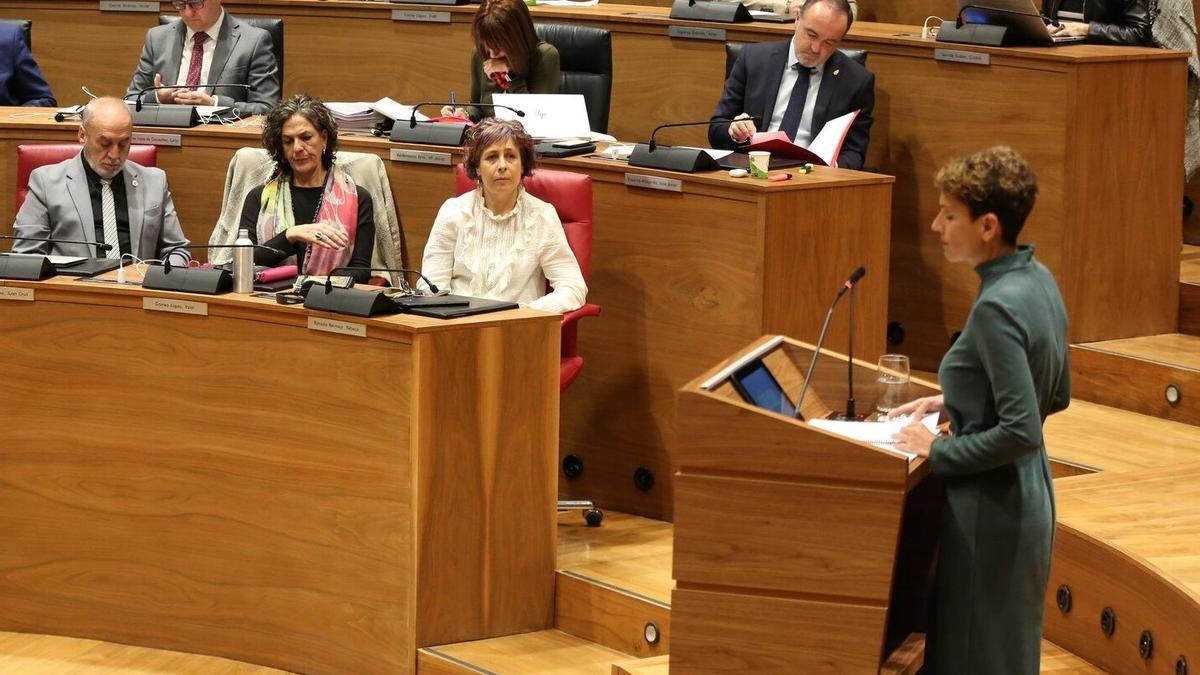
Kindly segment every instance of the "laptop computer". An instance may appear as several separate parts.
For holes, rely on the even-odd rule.
[[[1039,11],[1033,0],[958,0],[961,15],[965,23],[995,26],[1007,28],[1003,45],[1010,46],[1024,45],[1031,46],[1045,46],[1076,43],[1082,42],[1085,38],[1081,36],[1054,36],[1050,34],[1046,19]]]

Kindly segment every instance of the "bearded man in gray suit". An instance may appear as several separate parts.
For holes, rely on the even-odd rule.
[[[145,167],[128,160],[133,127],[129,110],[122,101],[111,97],[93,99],[84,109],[78,136],[83,148],[79,154],[62,162],[37,168],[30,174],[28,194],[16,217],[14,232],[17,237],[54,238],[106,243],[113,247],[106,256],[113,258],[128,254],[141,259],[159,259],[168,251],[173,265],[186,266],[190,259],[189,244],[178,221],[164,172],[159,168]],[[96,247],[89,245],[17,240],[12,252],[71,256],[93,257]]]
[[[231,106],[243,116],[266,113],[281,100],[281,84],[269,34],[224,12],[221,0],[173,0],[172,4],[180,12],[181,20],[152,28],[147,33],[138,66],[127,91],[126,99],[149,87],[173,87],[145,94],[147,100],[170,104]],[[202,83],[249,85],[249,89],[237,87],[197,88],[193,86]]]

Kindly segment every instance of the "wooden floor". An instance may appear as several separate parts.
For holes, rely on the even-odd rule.
[[[674,584],[672,570],[673,526],[669,523],[616,512],[606,512],[602,529],[587,528],[578,512],[560,513],[558,532],[558,569],[615,586],[623,590],[642,595],[669,605]]]
[[[0,674],[9,675],[284,675],[284,671],[214,657],[163,650],[150,649],[90,640],[64,637],[0,632]]]
[[[1171,422],[1073,399],[1067,410],[1047,418],[1044,429],[1045,442],[1050,457],[1106,471],[1142,470],[1200,462],[1200,427]],[[1147,438],[1155,439],[1152,446],[1146,443]]]

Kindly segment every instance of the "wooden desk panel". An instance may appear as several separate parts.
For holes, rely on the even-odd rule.
[[[552,619],[554,566],[553,481],[558,412],[558,321],[552,316],[523,310],[449,323],[420,318],[367,320],[366,339],[308,330],[306,310],[241,296],[208,297],[209,316],[143,311],[143,296],[198,300],[192,296],[57,279],[41,283],[3,282],[35,290],[35,302],[1,302],[4,387],[6,436],[0,504],[9,521],[0,555],[3,630],[71,635],[230,657],[299,672],[414,672],[416,646],[548,628]]]

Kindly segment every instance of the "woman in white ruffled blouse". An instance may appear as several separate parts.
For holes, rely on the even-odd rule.
[[[447,288],[454,294],[517,302],[530,308],[561,313],[579,308],[585,301],[587,289],[577,261],[569,245],[554,207],[526,193],[520,181],[532,172],[535,161],[533,142],[519,122],[487,118],[469,131],[463,164],[467,175],[478,183],[477,189],[446,201],[437,216],[424,251],[422,271],[438,288]],[[552,290],[546,293],[547,281]]]

